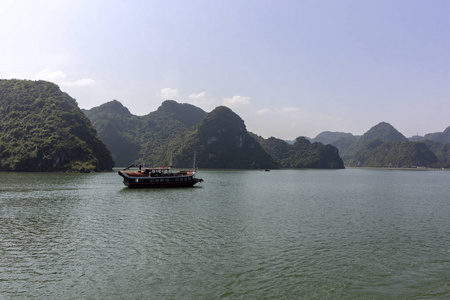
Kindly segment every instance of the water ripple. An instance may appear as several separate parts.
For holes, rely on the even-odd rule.
[[[120,180],[115,173],[97,174],[0,174],[0,283],[0,295],[6,299],[297,299],[354,298],[358,299],[413,298],[450,298],[450,251],[447,240],[450,235],[449,202],[445,200],[450,191],[447,172],[383,172],[371,170],[320,171],[275,170],[271,172],[232,171],[204,171],[205,184],[199,189],[153,190],[131,190],[117,184]],[[17,184],[28,180],[26,185]]]

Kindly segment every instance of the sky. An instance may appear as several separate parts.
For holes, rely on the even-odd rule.
[[[257,0],[231,0],[227,1],[199,0],[129,1],[103,0],[2,0],[0,6],[0,79],[48,80],[55,83],[77,101],[80,108],[88,109],[116,99],[136,115],[145,115],[157,109],[165,99],[196,105],[208,112],[221,105],[228,106],[244,120],[248,130],[266,138],[272,136],[283,139],[294,139],[299,136],[314,137],[322,131],[338,131],[361,135],[380,122],[388,122],[407,137],[444,131],[450,124],[450,1],[444,0],[310,0]]]

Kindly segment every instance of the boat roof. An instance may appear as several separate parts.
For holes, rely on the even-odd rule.
[[[170,167],[147,167],[144,169],[149,170],[169,170],[172,168]]]

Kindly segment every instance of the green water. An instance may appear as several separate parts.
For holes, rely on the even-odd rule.
[[[133,190],[125,187],[117,173],[81,174],[0,173],[0,299],[450,299],[450,171],[399,171],[348,169],[344,170],[274,170],[270,172],[250,171],[200,171],[197,175],[206,181],[197,187],[177,189]]]

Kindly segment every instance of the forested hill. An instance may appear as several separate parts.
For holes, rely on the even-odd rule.
[[[273,137],[266,139],[259,137],[259,141],[267,152],[271,154],[282,168],[310,168],[333,169],[343,169],[344,165],[343,161],[339,155],[338,149],[334,146],[327,144],[327,145],[317,142],[312,143],[304,137],[298,137],[292,145],[280,139]]]
[[[197,155],[197,165],[202,168],[226,168],[249,169],[287,167],[298,168],[344,168],[336,147],[315,143],[311,145],[293,146],[290,152],[291,158],[284,161],[268,152],[263,139],[247,131],[244,121],[228,107],[220,106],[208,113],[190,104],[181,104],[171,100],[166,100],[156,111],[144,116],[134,116],[117,101],[112,101],[85,112],[112,153],[117,166],[127,166],[132,163],[150,166],[168,165],[170,153],[173,153],[173,162],[176,167],[191,167],[193,163],[193,155]]]
[[[315,138],[311,139],[311,143],[317,142],[325,144],[330,144],[340,139],[353,139],[354,137],[351,133],[337,132],[324,131],[317,135]]]
[[[206,116],[206,112],[195,106],[188,104],[181,104],[171,100],[165,100],[157,110],[144,116],[140,116],[132,115],[118,100],[114,100],[89,110],[83,110],[96,129],[100,138],[102,139],[111,151],[116,166],[122,167],[127,166],[133,163],[150,165],[154,166],[167,165],[169,161],[170,152],[175,150],[168,148],[171,141],[175,141],[189,131],[191,127],[197,124]]]
[[[83,172],[111,170],[114,164],[110,152],[98,137],[88,118],[82,113],[74,99],[61,91],[57,85],[44,81],[14,80],[0,80],[0,171],[70,171]]]
[[[239,116],[230,109],[223,106],[219,106],[205,116],[199,124],[193,128],[183,136],[171,142],[171,149],[177,149],[174,153],[178,161],[174,162],[184,165],[189,164],[195,152],[197,155],[198,165],[204,168],[215,168],[228,169],[232,168],[249,169],[254,169],[277,168],[278,166],[276,162],[248,132],[244,122]]]
[[[351,135],[334,133],[326,133],[325,135],[330,138],[336,137],[335,141],[331,139],[328,141],[333,145],[337,147],[346,165],[350,166],[371,167],[410,167],[414,166],[437,167],[449,167],[450,159],[449,154],[450,144],[444,145],[440,143],[429,140],[418,142],[409,141],[404,135],[399,132],[390,124],[385,122],[381,122],[368,130],[364,135],[357,137]],[[444,136],[442,133],[439,137]]]
[[[450,143],[450,127],[448,127],[442,132],[430,133],[425,135],[421,140],[429,140],[443,144],[446,144]]]
[[[116,100],[84,112],[89,117],[99,134],[111,151],[117,166],[126,166],[133,163],[154,166],[168,165],[170,154],[173,153],[173,164],[177,167],[185,168],[192,167],[194,154],[196,154],[198,165],[204,168],[273,168],[277,166],[273,159],[264,150],[248,133],[243,120],[228,108],[220,107],[208,114],[198,107],[188,104],[178,103],[172,100],[165,100],[157,110],[144,116],[134,116]]]
[[[142,121],[140,117],[131,114],[128,109],[123,106],[119,101],[114,100],[91,109],[92,110],[82,110],[90,120],[92,124],[97,131],[98,135],[107,146],[111,153],[116,166],[127,166],[132,162],[138,159],[141,148],[140,134],[142,126]]]

